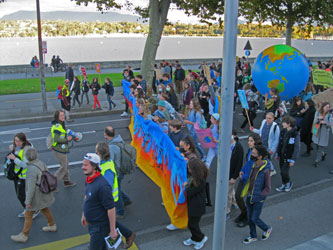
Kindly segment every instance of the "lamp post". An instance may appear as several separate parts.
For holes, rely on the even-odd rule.
[[[41,27],[40,10],[39,0],[36,0],[37,21],[38,33],[38,37],[39,55],[40,65],[39,65],[41,84],[42,104],[44,114],[46,111],[47,113],[47,104],[46,95],[45,80],[44,67],[44,63],[42,49],[42,31]]]

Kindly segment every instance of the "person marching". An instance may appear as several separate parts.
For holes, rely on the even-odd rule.
[[[14,161],[15,167],[14,171],[17,176],[14,181],[15,190],[17,197],[24,209],[18,216],[19,218],[23,218],[26,211],[25,198],[26,200],[26,184],[25,184],[27,173],[27,168],[26,164],[24,160],[24,154],[27,149],[32,146],[30,142],[27,139],[26,135],[23,133],[18,133],[14,136],[13,145],[8,146],[11,152],[7,157],[9,159]],[[37,217],[39,213],[39,210],[36,210],[33,216],[33,219]]]
[[[54,119],[52,122],[51,132],[52,138],[52,150],[54,154],[60,165],[60,168],[54,173],[59,182],[62,178],[64,187],[69,187],[74,186],[77,184],[70,181],[69,172],[68,160],[67,155],[69,152],[68,142],[69,142],[73,139],[71,135],[67,135],[65,124],[65,113],[61,110],[57,110],[54,115]]]
[[[92,110],[96,110],[96,105],[98,105],[98,109],[101,109],[101,105],[98,99],[98,93],[101,88],[100,84],[98,83],[98,79],[96,76],[94,79],[93,77],[93,81],[90,86],[90,87],[92,90],[92,92],[94,100],[93,106]]]
[[[68,122],[74,121],[70,119],[70,112],[69,114],[71,107],[71,100],[69,88],[70,86],[70,82],[67,78],[64,85],[60,91],[61,91],[61,107],[63,108],[66,115],[66,118]]]
[[[131,231],[116,221],[115,203],[113,198],[115,193],[107,180],[102,176],[101,172],[105,174],[106,170],[103,171],[101,165],[101,159],[96,153],[87,153],[84,157],[82,169],[87,177],[86,180],[86,186],[84,206],[81,221],[83,226],[88,226],[90,237],[90,245],[89,249],[94,250],[106,250],[107,248],[104,238],[110,235],[112,239],[116,239],[118,235],[116,229],[117,227],[126,239],[126,243],[122,246],[126,249],[131,247],[135,237],[135,233]]]
[[[16,242],[26,242],[28,238],[32,224],[35,213],[40,210],[47,220],[48,224],[41,229],[45,232],[56,232],[57,228],[52,214],[49,208],[54,202],[54,197],[52,193],[42,193],[38,187],[41,181],[42,175],[42,171],[48,171],[45,163],[39,160],[37,152],[34,148],[29,147],[24,153],[27,164],[26,190],[26,200],[25,198],[26,211],[24,215],[25,219],[24,226],[21,232],[17,235],[12,235],[11,239]]]
[[[290,179],[289,170],[290,172],[290,167],[293,167],[297,158],[299,154],[300,148],[300,137],[296,127],[295,126],[296,122],[294,117],[286,116],[282,118],[282,125],[283,129],[280,134],[279,145],[277,151],[276,160],[279,158],[280,169],[282,181],[282,185],[275,190],[279,192],[283,191],[288,192],[292,189],[293,184]]]
[[[203,162],[196,158],[192,158],[188,163],[187,166],[189,174],[188,183],[184,182],[185,188],[185,192],[187,196],[188,218],[188,227],[190,231],[192,236],[188,239],[182,243],[187,246],[194,245],[194,249],[201,249],[209,238],[203,234],[200,229],[199,224],[202,216],[205,212],[206,202],[206,179],[209,172],[207,167]]]
[[[247,182],[242,192],[242,197],[246,197],[246,203],[248,211],[248,220],[250,231],[250,236],[242,241],[245,244],[249,244],[253,242],[257,241],[256,225],[264,231],[264,233],[262,236],[262,240],[266,240],[269,238],[273,228],[265,224],[260,218],[264,202],[267,196],[271,189],[271,180],[270,173],[268,165],[268,161],[263,159],[268,158],[268,153],[265,147],[261,145],[256,145],[252,150],[251,158],[254,163],[252,166],[251,172]]]
[[[330,131],[333,127],[333,117],[331,113],[330,112],[331,107],[329,103],[325,102],[321,104],[321,106],[319,112],[316,112],[314,117],[313,126],[317,126],[317,127],[316,131],[312,130],[314,132],[312,137],[312,141],[316,144],[316,158],[314,164],[315,167],[318,167],[320,161],[324,161],[326,157],[326,155],[325,148],[328,146],[329,142],[329,137]]]

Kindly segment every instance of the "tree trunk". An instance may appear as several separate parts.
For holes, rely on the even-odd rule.
[[[167,16],[170,5],[171,0],[149,0],[149,33],[146,41],[143,55],[141,65],[141,72],[143,76],[147,83],[147,91],[151,94],[151,88],[153,77],[155,60],[157,52],[161,38],[163,29],[167,19]]]
[[[292,21],[288,18],[287,20],[286,29],[286,45],[292,46],[291,45],[291,41],[293,29],[293,25]]]

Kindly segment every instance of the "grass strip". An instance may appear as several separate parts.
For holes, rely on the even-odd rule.
[[[0,80],[0,95],[18,94],[29,93],[36,93],[41,91],[41,87],[40,78],[30,78],[28,79],[22,79],[4,80]],[[90,83],[95,76],[99,79],[98,82],[102,85],[104,84],[104,80],[109,77],[115,86],[121,86],[120,82],[123,78],[122,73],[111,73],[107,74],[101,74],[101,77],[97,74],[91,74],[87,76]],[[45,77],[46,92],[56,91],[59,85],[64,85],[64,77]],[[79,78],[82,83],[82,76]]]

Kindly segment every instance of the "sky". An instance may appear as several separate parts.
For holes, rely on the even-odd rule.
[[[78,11],[82,12],[84,11],[93,12],[97,11],[95,5],[90,3],[88,6],[81,5],[81,6],[76,5],[74,1],[68,0],[40,0],[40,8],[41,12],[56,11]],[[6,0],[6,2],[0,4],[0,19],[5,15],[21,10],[32,11],[36,10],[36,0]],[[178,21],[184,23],[198,23],[198,19],[195,17],[189,17],[182,11],[171,8],[169,11],[168,18],[171,22],[176,22]],[[138,3],[142,6],[148,6],[148,0],[135,0],[136,4]],[[129,12],[125,10],[112,10],[124,14],[129,14]],[[119,0],[116,2],[126,2],[123,0]]]

